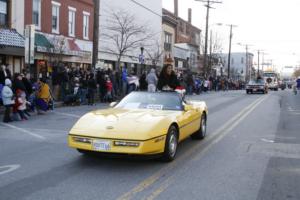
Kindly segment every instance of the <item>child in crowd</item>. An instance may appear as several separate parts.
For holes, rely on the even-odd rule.
[[[29,104],[30,104],[26,99],[26,95],[24,91],[20,90],[18,90],[16,91],[15,108],[17,112],[21,118],[21,120],[28,120],[28,118],[29,114],[26,111],[26,105]]]
[[[113,85],[109,77],[107,77],[106,80],[106,91],[107,91],[105,96],[105,100],[109,102],[113,101],[112,100],[112,95]]]

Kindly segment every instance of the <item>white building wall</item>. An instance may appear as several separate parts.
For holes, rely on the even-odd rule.
[[[123,10],[135,16],[136,21],[132,23],[139,24],[143,24],[147,26],[149,30],[150,30],[155,34],[154,39],[159,44],[161,44],[162,30],[162,0],[142,0],[136,1],[144,6],[148,8],[148,9],[136,4],[130,0],[100,0],[100,27],[99,50],[99,54],[98,58],[101,60],[117,61],[117,56],[112,54],[108,52],[105,46],[113,46],[100,35],[105,31],[105,27],[108,23],[110,12],[116,10]],[[126,52],[127,56],[124,56],[121,60],[122,62],[135,63],[139,63],[138,57],[141,52],[140,48],[130,52]],[[148,54],[144,53],[146,60],[146,64],[151,64],[151,59],[147,60],[147,55]],[[156,49],[153,47],[145,47],[147,51],[151,51],[151,48]]]
[[[246,62],[247,64],[246,57],[246,52],[237,52],[235,53],[231,53],[231,58],[230,69],[233,70],[234,68],[235,74],[233,75],[236,79],[238,77],[244,79],[245,79],[246,73]],[[222,54],[221,58],[222,57],[224,65],[223,69],[226,71],[227,71],[228,67],[228,54]],[[249,53],[248,54],[248,63],[249,69],[251,65],[252,67],[253,59],[253,54]]]
[[[16,29],[21,35],[24,35],[24,9],[25,5],[24,4],[24,0],[12,0],[11,4],[12,6],[12,16],[11,14],[12,20],[12,28]]]

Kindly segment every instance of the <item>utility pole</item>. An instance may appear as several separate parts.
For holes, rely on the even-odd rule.
[[[257,77],[259,77],[260,73],[260,50],[258,50],[258,72]]]
[[[92,63],[92,67],[94,70],[98,61],[98,57],[99,37],[99,26],[100,8],[100,0],[94,0],[94,22],[93,39],[93,46]]]
[[[230,79],[230,74],[231,60],[231,53],[232,39],[233,35],[232,30],[233,27],[237,27],[236,25],[231,24],[227,26],[230,26],[230,33],[229,42],[229,46],[228,61],[228,79]]]
[[[207,60],[207,56],[208,40],[208,36],[209,16],[209,12],[212,7],[211,8],[211,4],[218,3],[223,3],[219,1],[207,0],[196,0],[194,1],[198,1],[206,3],[208,3],[204,6],[207,8],[206,19],[206,23],[205,36],[204,59],[203,65],[205,74],[206,73],[208,73]]]
[[[211,72],[212,68],[212,30],[210,30],[210,49],[209,64],[208,71]]]

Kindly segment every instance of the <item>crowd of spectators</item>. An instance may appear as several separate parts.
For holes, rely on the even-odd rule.
[[[222,91],[243,89],[245,86],[245,82],[229,80],[225,77],[202,77],[189,71],[176,73],[171,65],[164,66],[163,70],[159,73],[155,68],[150,69],[148,73],[144,72],[138,77],[135,71],[131,71],[124,67],[119,71],[109,69],[105,69],[92,70],[88,68],[74,67],[70,67],[61,63],[56,66],[54,66],[50,77],[46,77],[35,80],[29,79],[29,74],[21,73],[12,74],[7,65],[2,65],[0,69],[0,102],[5,108],[4,122],[9,122],[13,120],[28,120],[31,112],[37,111],[38,114],[44,114],[48,110],[53,108],[53,101],[60,101],[67,105],[95,105],[96,100],[103,102],[111,102],[121,98],[132,91],[139,90],[153,92],[166,89],[174,89],[179,85],[186,89],[188,95],[197,94],[210,91]]]

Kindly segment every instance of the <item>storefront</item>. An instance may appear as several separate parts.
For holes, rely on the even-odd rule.
[[[25,40],[23,36],[19,34],[16,30],[12,29],[0,29],[0,65],[3,64],[8,65],[10,70],[11,70],[12,74],[17,73],[21,73],[24,68],[24,42]]]
[[[88,41],[79,41],[81,40],[67,38],[63,36],[58,36],[49,34],[41,33],[35,33],[35,69],[37,73],[38,77],[49,77],[53,69],[58,63],[62,63],[66,66],[73,68],[78,67],[86,69],[91,67],[92,57],[92,43]]]

